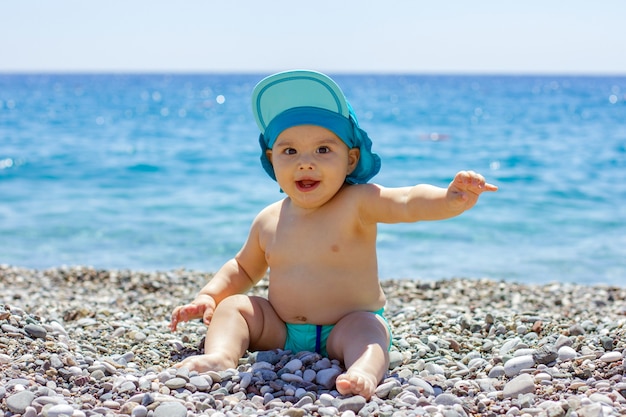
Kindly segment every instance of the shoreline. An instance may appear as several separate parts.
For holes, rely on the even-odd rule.
[[[384,279],[381,283],[388,299],[385,314],[393,328],[392,365],[371,401],[366,402],[360,397],[340,397],[333,388],[332,379],[340,365],[313,354],[294,354],[279,351],[250,354],[242,359],[237,370],[199,375],[178,373],[170,367],[184,356],[197,352],[206,328],[200,323],[187,323],[175,334],[166,328],[173,307],[193,297],[210,273],[181,270],[154,272],[67,267],[38,270],[0,265],[0,408],[24,416],[52,415],[65,407],[74,417],[103,415],[164,416],[248,414],[304,416],[333,415],[442,415],[451,416],[488,415],[561,416],[624,415],[626,411],[626,287],[563,283],[525,284],[485,279],[454,278],[430,281]],[[251,294],[266,295],[266,281],[251,290]]]

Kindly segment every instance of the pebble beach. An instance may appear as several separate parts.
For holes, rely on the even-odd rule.
[[[237,369],[199,374],[172,367],[184,357],[201,352],[206,327],[200,322],[185,323],[175,334],[167,329],[173,307],[191,299],[212,274],[185,270],[147,272],[70,267],[36,270],[0,265],[0,407],[5,417],[116,416],[154,417],[231,416],[448,416],[551,416],[592,417],[626,415],[626,287],[562,283],[526,284],[488,279],[396,280],[381,281],[388,298],[386,314],[394,333],[389,372],[369,401],[359,396],[343,397],[334,390],[334,378],[343,371],[341,364],[310,352],[295,353],[286,351],[251,352],[241,359]],[[259,296],[267,293],[266,280],[251,291]]]

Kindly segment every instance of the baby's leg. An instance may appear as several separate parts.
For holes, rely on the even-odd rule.
[[[390,337],[387,327],[379,316],[369,312],[356,312],[347,315],[338,322],[329,335],[327,346],[329,356],[343,361],[347,369],[346,373],[339,375],[336,381],[337,390],[344,395],[360,395],[369,400],[388,369],[389,361],[388,349]]]
[[[217,306],[207,331],[204,354],[190,357],[175,366],[183,367],[200,372],[205,372],[211,370],[217,371],[237,367],[239,360],[248,349],[259,350],[267,350],[284,347],[286,336],[285,325],[275,312],[268,300],[260,297],[250,297],[243,295],[235,295],[225,299]]]

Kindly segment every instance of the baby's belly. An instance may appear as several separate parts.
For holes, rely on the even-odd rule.
[[[306,323],[322,325],[337,323],[343,316],[356,311],[375,311],[385,306],[385,298],[377,279],[369,280],[357,280],[361,282],[350,282],[342,284],[335,282],[321,282],[308,281],[305,285],[297,279],[289,281],[270,278],[269,293],[269,300],[277,314],[287,323]]]

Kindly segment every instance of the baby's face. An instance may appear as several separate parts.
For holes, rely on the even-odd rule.
[[[358,161],[359,149],[350,149],[336,134],[325,128],[312,125],[301,125],[289,128],[283,131],[276,140],[272,150],[268,150],[268,158],[273,165],[277,180],[282,189],[294,202],[298,202],[307,207],[313,207],[321,205],[328,201],[344,184],[346,176],[354,170]]]

